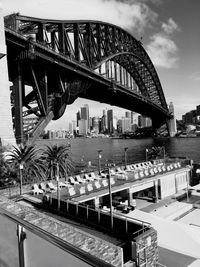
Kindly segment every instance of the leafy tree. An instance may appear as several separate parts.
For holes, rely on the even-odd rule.
[[[150,160],[160,159],[165,157],[165,148],[163,147],[157,146],[159,147],[151,147],[153,148],[146,150],[148,151],[147,154],[147,159]]]
[[[43,179],[44,179],[44,173],[45,169],[43,164],[39,157],[38,150],[35,149],[34,146],[21,145],[18,147],[13,146],[13,149],[9,151],[8,155],[8,159],[7,161],[12,171],[16,173],[16,177],[18,182],[20,179],[19,171],[20,165],[21,165],[23,169],[23,182],[30,182],[37,181]]]
[[[46,164],[47,169],[46,170],[46,177],[47,175],[48,179],[52,179],[56,177],[58,171],[60,177],[66,177],[69,171],[70,172],[73,168],[72,161],[70,156],[69,145],[60,145],[56,144],[56,145],[47,146],[43,151],[43,157],[42,157],[44,164]]]

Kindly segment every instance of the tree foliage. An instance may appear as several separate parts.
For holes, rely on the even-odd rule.
[[[14,171],[16,175],[17,181],[19,181],[19,171],[20,165],[22,166],[23,170],[23,182],[30,182],[37,181],[42,179],[43,181],[44,177],[44,166],[39,156],[38,151],[39,150],[36,150],[34,146],[20,145],[22,146],[17,147],[13,146],[13,149],[9,151],[8,156],[7,162],[10,168]]]
[[[69,145],[59,145],[55,144],[57,145],[46,146],[42,153],[42,159],[44,163],[46,166],[46,171],[45,173],[47,178],[50,179],[54,179],[56,176],[58,171],[60,177],[66,177],[69,172],[73,169],[72,161],[70,155],[70,149]]]

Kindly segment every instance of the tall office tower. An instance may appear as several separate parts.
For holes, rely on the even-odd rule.
[[[192,124],[196,122],[196,117],[197,113],[196,115],[196,110],[194,110],[187,112],[185,115],[185,123],[188,124]]]
[[[88,132],[90,132],[90,121],[89,112],[89,108],[88,104],[84,104],[84,106],[86,109],[86,115],[87,113],[86,117],[87,115],[88,127],[87,125],[88,129]]]
[[[15,145],[16,143],[13,128],[12,116],[11,111],[10,91],[9,84],[8,71],[7,62],[5,36],[4,22],[2,9],[0,7],[0,123],[0,137],[2,145]]]
[[[196,112],[197,116],[200,116],[200,105],[196,106]]]
[[[74,119],[72,122],[72,129],[73,133],[72,131],[73,135],[76,131],[76,121]]]
[[[174,137],[175,136],[177,132],[176,119],[174,113],[174,107],[172,102],[170,102],[169,107],[169,112],[174,116],[173,118],[169,120],[169,125],[168,123],[169,127],[169,131],[170,137]]]
[[[79,120],[79,134],[85,136],[86,136],[88,131],[87,127],[88,125],[87,120],[83,119]]]
[[[69,125],[68,129],[70,133],[73,133],[73,127],[71,122],[69,122],[69,124],[67,125]]]
[[[77,128],[79,124],[79,120],[81,119],[81,115],[79,110],[76,114],[76,124]]]
[[[89,108],[88,104],[85,104],[84,107],[81,107],[81,119],[83,119],[87,121],[87,131],[90,132],[90,128],[89,113]]]
[[[103,115],[101,121],[101,131],[103,132],[107,132],[105,131],[109,128],[107,126],[108,124],[106,112],[107,111],[103,110]]]
[[[142,115],[139,115],[138,118],[138,125],[141,129],[142,125]]]
[[[113,127],[113,110],[108,110],[107,113],[108,128],[108,133],[111,134],[114,132]]]
[[[117,122],[117,131],[118,133],[122,133],[122,119],[119,119]]]
[[[138,125],[138,113],[132,112],[131,113],[131,124],[135,124]]]
[[[131,131],[131,118],[123,117],[122,120],[122,133],[129,132]]]
[[[125,114],[126,119],[127,118],[131,118],[131,112],[126,111]]]
[[[99,118],[97,117],[93,117],[92,120],[92,127],[93,131],[97,134],[99,133]]]

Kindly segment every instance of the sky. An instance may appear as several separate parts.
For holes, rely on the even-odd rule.
[[[167,103],[173,101],[176,119],[181,119],[182,115],[191,110],[195,109],[200,104],[200,18],[199,14],[200,6],[200,0],[56,0],[36,0],[32,1],[28,0],[0,0],[1,5],[5,16],[17,11],[22,15],[32,16],[41,18],[62,19],[90,19],[103,21],[112,23],[123,28],[133,35],[137,39],[142,39],[143,45],[150,57],[155,67],[161,82]],[[75,120],[75,114],[84,104],[88,103],[90,110],[90,116],[102,116],[102,109],[113,109],[114,113],[117,117],[124,116],[125,111],[116,107],[100,103],[78,98],[73,104],[68,106],[64,115],[57,121],[50,123],[49,128],[65,128],[68,121]]]

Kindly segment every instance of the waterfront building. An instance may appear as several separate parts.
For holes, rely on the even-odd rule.
[[[115,115],[114,117],[113,120],[113,132],[116,133],[117,127],[117,123],[118,119]]]
[[[102,133],[106,132],[107,128],[108,130],[108,122],[106,112],[107,111],[103,110],[103,114],[101,122],[101,128],[102,126],[101,131],[102,132],[104,132]]]
[[[138,125],[138,113],[132,112],[131,113],[131,124],[135,124]]]
[[[70,134],[74,134],[75,128],[73,122],[69,122],[69,132]]]
[[[134,132],[138,129],[138,125],[136,124],[132,124],[131,127],[131,131]]]
[[[131,118],[131,112],[126,111],[125,114],[126,119],[127,118]]]
[[[107,111],[107,115],[108,129],[108,133],[111,134],[114,132],[113,125],[113,110],[109,110]]]
[[[200,105],[196,106],[196,115],[199,116],[200,116]]]
[[[151,119],[145,116],[139,115],[138,118],[138,126],[141,128],[149,127],[152,126],[152,122]]]
[[[194,123],[195,125],[196,121],[196,117],[197,115],[196,110],[194,110],[187,112],[183,117],[182,115],[183,122],[186,124],[192,124]]]
[[[119,119],[117,122],[117,131],[118,133],[122,133],[122,119]]]
[[[56,139],[57,135],[55,130],[50,130],[48,131],[49,137],[49,139]]]
[[[122,133],[129,132],[131,132],[131,118],[129,117],[122,117]]]
[[[76,114],[76,125],[78,128],[78,123],[81,118],[81,115],[79,110]]]
[[[90,131],[90,123],[89,110],[89,105],[88,104],[84,104],[84,108],[86,109],[86,113],[87,127],[89,133]]]
[[[68,133],[65,129],[62,129],[58,130],[49,130],[48,133],[49,139],[64,139],[68,137]]]
[[[92,131],[97,134],[99,133],[99,118],[97,117],[93,117],[92,120]]]
[[[81,135],[86,136],[88,132],[88,121],[84,119],[80,119],[79,122],[79,135]]]

